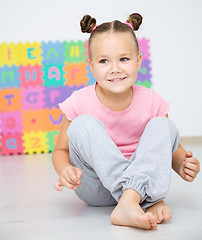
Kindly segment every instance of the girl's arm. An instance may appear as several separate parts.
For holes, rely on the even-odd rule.
[[[186,156],[186,150],[182,147],[180,143],[179,142],[178,148],[174,154],[172,156],[172,167],[174,171],[182,177],[181,174],[182,173],[181,170],[182,165],[184,160],[185,160]]]
[[[189,182],[192,182],[196,177],[200,170],[200,165],[199,161],[195,158],[194,159],[193,155],[191,151],[185,151],[185,149],[179,144],[177,151],[173,154],[172,159],[172,167],[174,171],[178,174],[185,180]]]
[[[174,154],[172,156],[172,166],[173,170],[185,180],[189,182],[192,182],[196,177],[200,170],[200,165],[199,161],[195,158],[194,158],[192,153],[191,151],[187,151],[182,147],[180,143],[179,142],[178,148]],[[168,114],[166,116],[168,119]]]
[[[52,156],[52,160],[54,167],[57,172],[59,176],[59,179],[54,186],[56,190],[61,191],[63,190],[62,187],[66,187],[70,189],[76,190],[78,186],[82,185],[80,179],[82,175],[82,170],[78,168],[71,165],[69,157],[69,144],[67,133],[67,131],[71,123],[65,116],[63,116],[61,128],[58,137]]]
[[[69,154],[69,147],[68,140],[67,131],[71,123],[64,115],[62,121],[62,122],[59,134],[57,140],[54,150],[52,154],[52,160],[54,167],[58,174],[60,174],[61,170],[66,167],[70,165]]]

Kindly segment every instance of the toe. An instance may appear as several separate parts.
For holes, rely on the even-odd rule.
[[[163,216],[161,211],[158,211],[157,214],[157,220],[158,218],[157,222],[160,223],[163,221]]]
[[[151,228],[153,229],[157,229],[157,223],[153,223],[155,224],[151,224]]]
[[[170,220],[172,216],[171,212],[164,212],[163,217],[165,221],[166,221]]]
[[[156,216],[151,213],[147,212],[146,214],[149,219],[150,225],[152,230],[153,229],[157,229],[157,220]]]

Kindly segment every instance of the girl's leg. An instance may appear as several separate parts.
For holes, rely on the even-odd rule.
[[[83,173],[81,181],[82,183],[81,187],[77,187],[76,193],[79,197],[89,205],[98,206],[104,206],[115,205],[118,203],[114,198],[111,193],[111,186],[122,173],[128,166],[130,162],[126,159],[112,140],[109,136],[105,129],[103,124],[97,119],[92,116],[88,115],[81,115],[73,120],[69,127],[67,134],[69,139],[69,148],[70,160],[73,165],[82,169]]]
[[[82,185],[79,187],[78,186],[75,192],[78,197],[89,205],[92,206],[107,206],[116,205],[117,201],[113,198],[109,190],[103,186],[103,185],[98,176],[94,170],[86,161],[82,160],[82,156],[80,156],[80,154],[76,152],[73,146],[71,140],[69,143],[69,152],[71,164],[81,169],[83,173],[81,181]]]
[[[68,130],[69,143],[70,149],[70,157],[72,164],[80,167],[84,172],[82,179],[82,186],[78,189],[77,194],[85,201],[94,205],[100,205],[99,198],[103,200],[101,196],[107,196],[106,199],[113,199],[112,203],[115,204],[114,198],[118,202],[123,193],[127,189],[134,189],[141,197],[141,203],[143,207],[148,207],[166,196],[169,186],[172,155],[177,148],[178,132],[175,126],[169,119],[161,117],[153,118],[148,124],[140,140],[137,150],[130,160],[127,160],[119,150],[107,133],[102,123],[94,117],[87,115],[82,115],[73,120]],[[91,195],[88,193],[93,193],[93,200]],[[110,197],[112,193],[113,198]]]
[[[132,162],[122,175],[114,184],[112,194],[114,196],[120,196],[120,188],[123,191],[129,188],[133,189],[140,194],[141,198],[141,204],[142,208],[147,208],[157,202],[166,197],[169,188],[171,175],[172,165],[172,154],[176,151],[178,147],[178,143],[179,135],[178,130],[174,124],[168,118],[162,117],[155,117],[149,121],[142,135],[137,148],[135,152],[130,159]]]
[[[132,162],[123,174],[114,184],[116,187],[116,194],[119,194],[120,189],[122,189],[123,193],[117,205],[111,215],[111,220],[113,224],[131,226],[148,229],[157,228],[157,223],[160,223],[163,219],[168,221],[171,217],[171,213],[169,209],[162,200],[166,195],[169,187],[172,158],[172,154],[177,150],[178,144],[178,131],[171,121],[168,118],[158,117],[152,119],[147,125],[138,145],[135,153],[131,157]],[[140,195],[142,208],[148,208],[147,214],[143,214],[137,204],[137,200]],[[162,216],[159,217],[159,210]],[[147,207],[152,206],[151,208]]]

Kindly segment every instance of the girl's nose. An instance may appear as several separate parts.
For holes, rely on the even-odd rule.
[[[117,62],[113,62],[111,65],[111,71],[109,72],[114,73],[121,73],[121,70],[119,64]]]

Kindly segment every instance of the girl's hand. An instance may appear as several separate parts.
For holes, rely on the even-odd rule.
[[[69,166],[68,166],[63,169],[62,170],[59,176],[59,179],[54,186],[57,191],[61,191],[64,189],[61,187],[66,187],[70,189],[75,190],[77,189],[77,186],[81,186],[81,181],[80,181],[82,174],[82,170],[78,168],[71,165]]]
[[[200,170],[200,165],[199,161],[195,158],[194,159],[192,152],[187,150],[185,158],[181,165],[180,174],[181,177],[185,180],[189,182],[192,182],[196,177]]]

